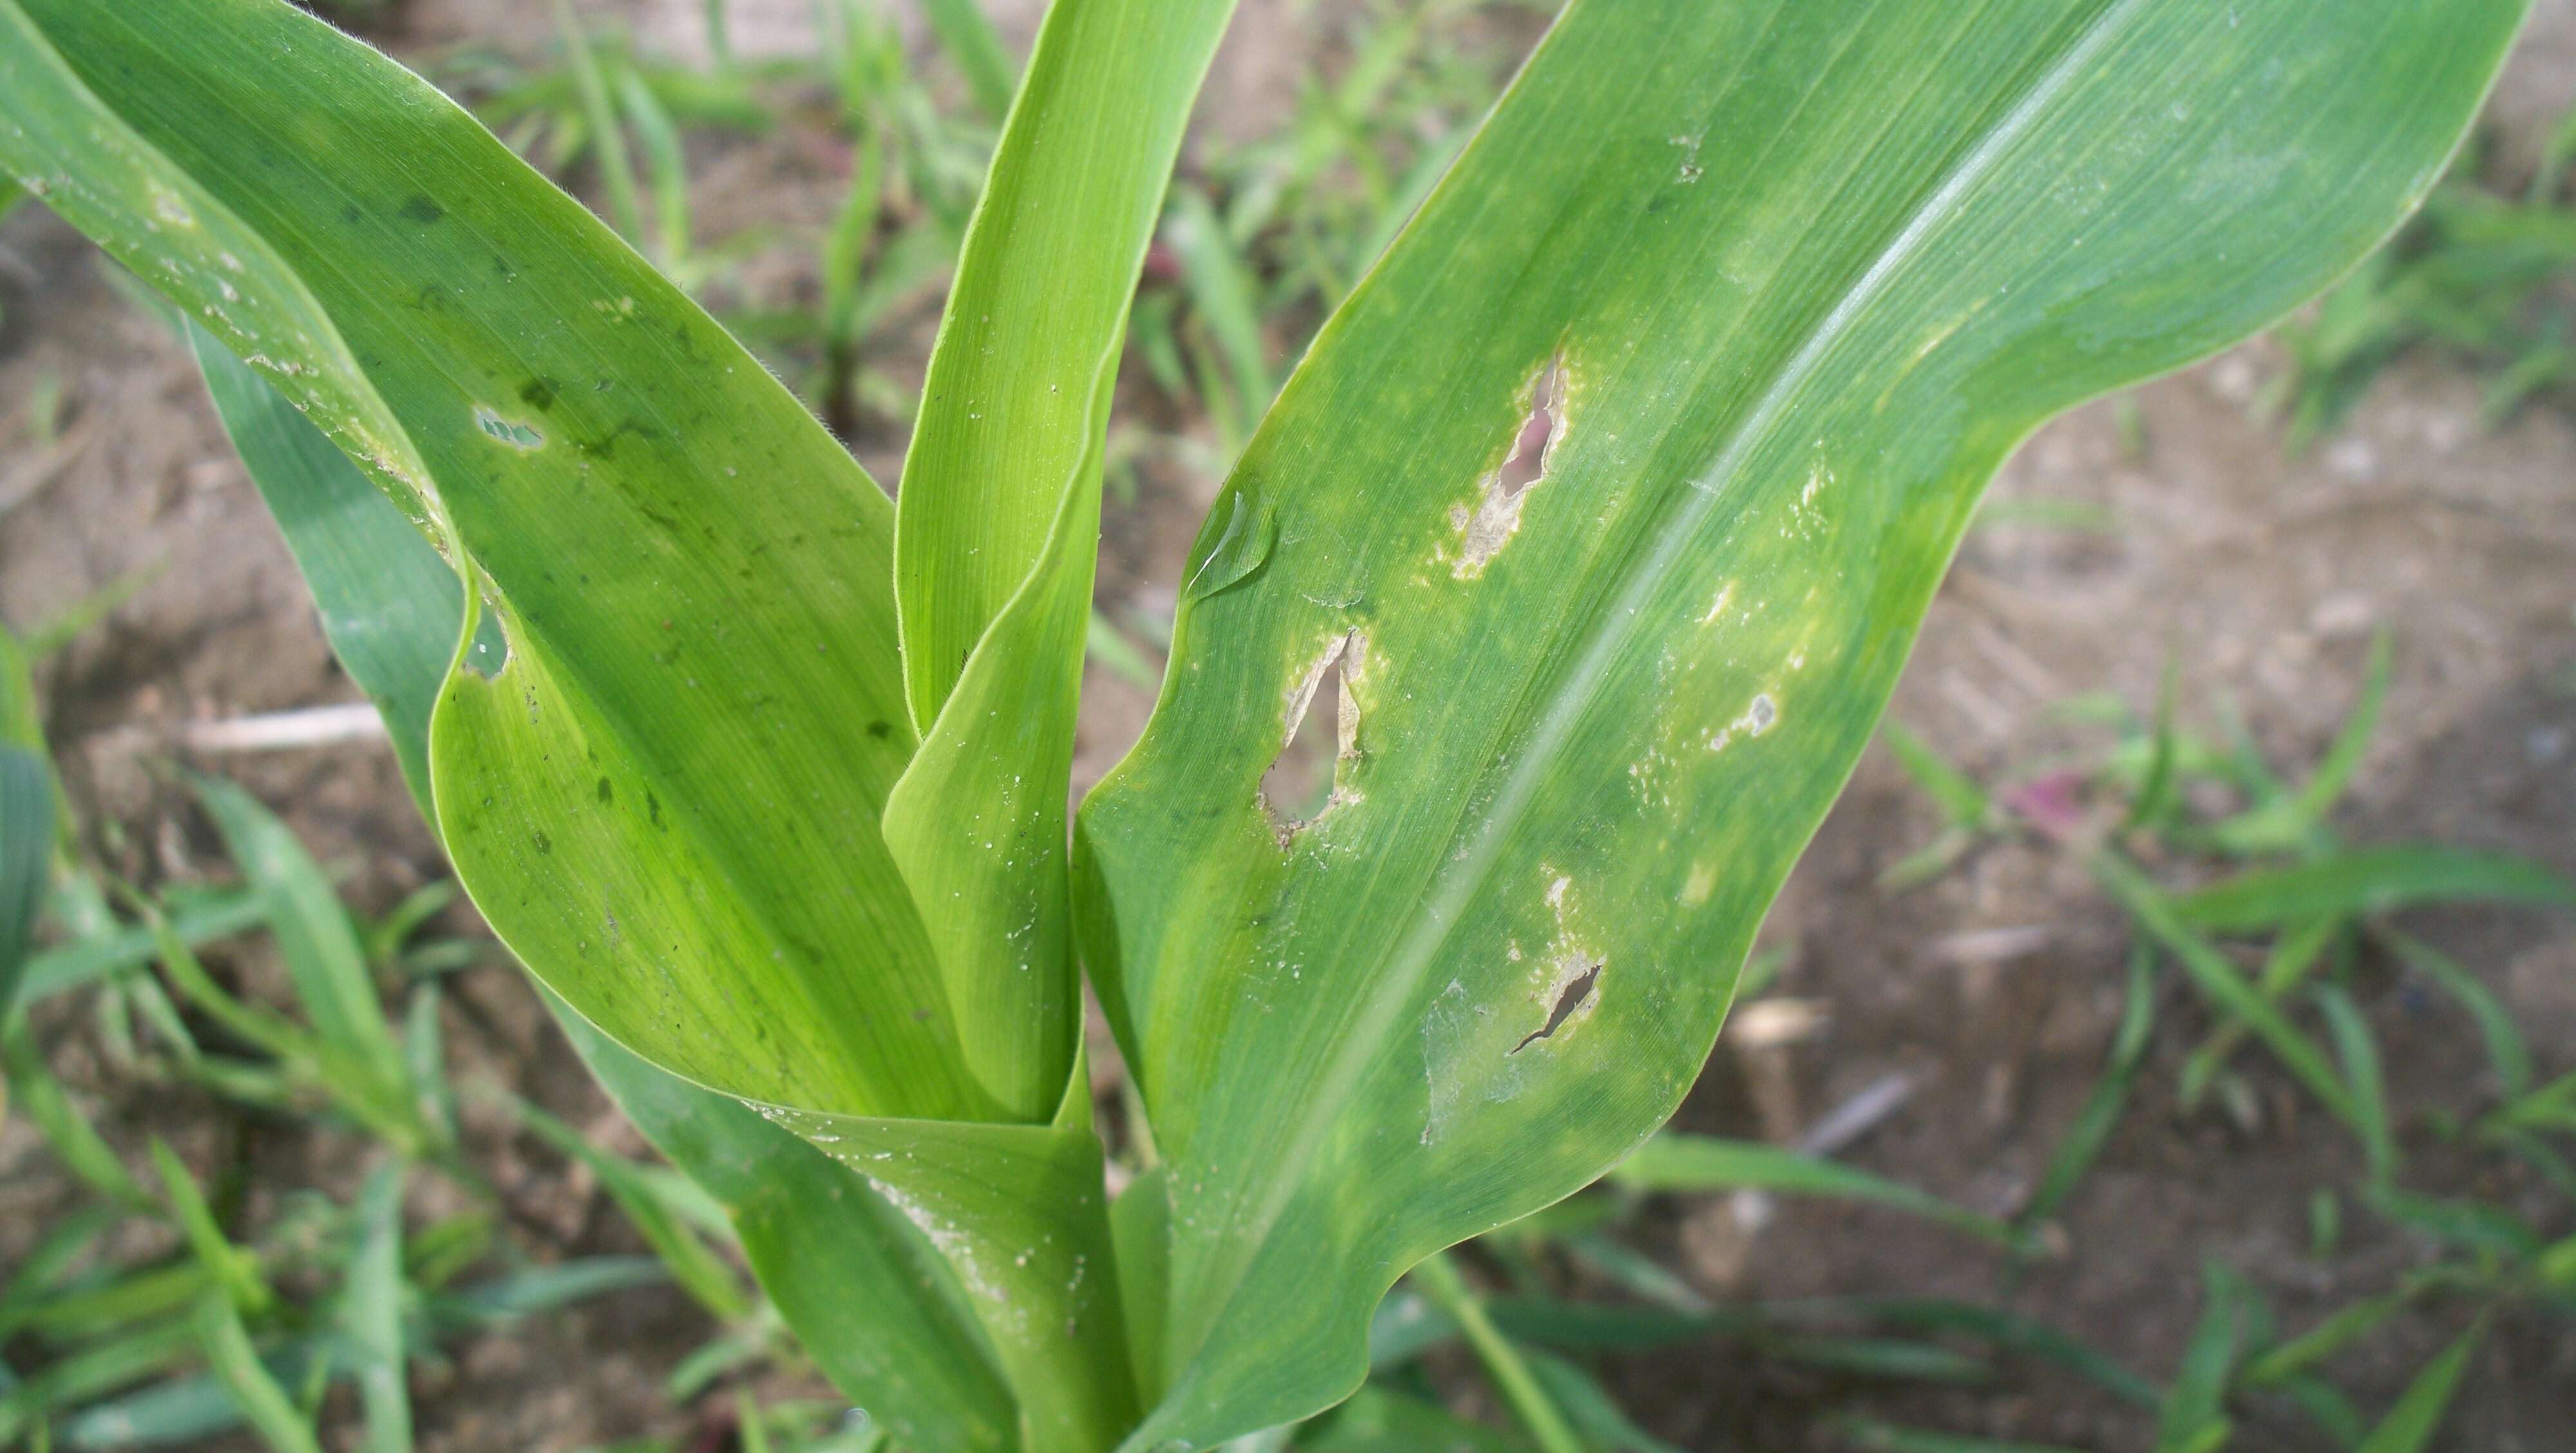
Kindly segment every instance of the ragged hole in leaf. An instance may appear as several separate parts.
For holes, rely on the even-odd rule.
[[[1358,754],[1358,712],[1347,678],[1360,672],[1368,650],[1364,632],[1354,629],[1335,638],[1322,656],[1295,685],[1287,697],[1282,748],[1263,775],[1259,792],[1261,804],[1283,846],[1301,829],[1323,816],[1337,801],[1337,763]]]
[[[488,406],[478,405],[475,411],[476,423],[483,433],[497,441],[524,452],[542,448],[546,441],[543,434],[525,423],[507,418]]]
[[[1517,531],[1522,507],[1528,491],[1547,476],[1549,460],[1563,433],[1568,369],[1561,353],[1542,368],[1530,386],[1528,404],[1503,465],[1483,482],[1480,498],[1472,511],[1462,505],[1452,510],[1452,523],[1463,536],[1454,575],[1462,580],[1476,577]]]
[[[1552,1037],[1565,1022],[1588,1002],[1597,986],[1604,964],[1602,960],[1587,961],[1577,976],[1564,986],[1545,1024],[1525,1037],[1510,1053],[1516,1055],[1534,1043]]]

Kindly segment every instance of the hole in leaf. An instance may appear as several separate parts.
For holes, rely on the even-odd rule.
[[[524,423],[507,418],[487,406],[478,405],[475,411],[476,424],[490,438],[524,452],[541,448],[546,442],[543,434]]]
[[[1551,359],[1531,383],[1528,403],[1502,467],[1484,481],[1479,500],[1472,512],[1462,505],[1452,511],[1452,520],[1462,533],[1461,555],[1454,572],[1462,580],[1479,574],[1517,530],[1524,499],[1530,489],[1545,478],[1552,450],[1561,436],[1568,374],[1562,354]]]
[[[1322,816],[1335,803],[1337,763],[1357,751],[1358,709],[1344,677],[1359,670],[1365,658],[1366,637],[1356,629],[1334,639],[1324,655],[1296,685],[1287,700],[1283,746],[1261,779],[1260,802],[1283,846],[1300,830]]]
[[[1530,408],[1515,437],[1514,450],[1499,473],[1497,481],[1507,496],[1518,496],[1543,477],[1548,450],[1554,440],[1565,382],[1565,365],[1561,355],[1551,360],[1534,385]]]
[[[1517,1054],[1537,1041],[1551,1038],[1563,1024],[1589,1000],[1596,988],[1604,965],[1603,961],[1593,960],[1587,962],[1579,974],[1564,986],[1545,1024],[1524,1038],[1510,1053]]]

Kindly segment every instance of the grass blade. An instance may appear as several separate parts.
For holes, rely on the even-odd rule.
[[[1994,1308],[1941,1300],[1860,1300],[1852,1309],[1887,1325],[1923,1332],[1947,1332],[1976,1338],[1999,1350],[2050,1363],[2087,1380],[2129,1403],[2150,1408],[2160,1405],[2162,1394],[2148,1379],[2104,1353],[2044,1323]]]
[[[925,9],[934,32],[966,80],[976,108],[989,120],[999,122],[1009,110],[1018,83],[1016,66],[1012,62],[995,27],[976,0],[925,0]]]
[[[1532,1351],[1526,1354],[1528,1363],[1549,1396],[1565,1411],[1568,1422],[1581,1431],[1588,1448],[1608,1450],[1612,1453],[1683,1453],[1680,1449],[1641,1429],[1594,1375],[1573,1361],[1547,1353]]]
[[[7,1446],[31,1426],[43,1427],[46,1419],[172,1367],[199,1353],[200,1341],[191,1317],[181,1316],[91,1345],[44,1368],[0,1398],[0,1446]]]
[[[618,232],[635,245],[642,246],[647,239],[635,176],[624,136],[597,55],[567,0],[553,0],[553,11],[559,36],[595,148],[600,182],[607,194],[610,220]]]
[[[2317,995],[2350,1091],[2350,1102],[2355,1113],[2355,1128],[2363,1144],[2373,1181],[2385,1185],[2394,1177],[2399,1161],[2387,1108],[2380,1054],[2368,1023],[2346,993],[2335,985],[2320,986]]]
[[[211,1373],[163,1380],[107,1401],[90,1403],[63,1420],[58,1438],[61,1446],[84,1451],[163,1447],[201,1448],[207,1440],[243,1426],[243,1414],[224,1381]],[[289,1343],[261,1359],[283,1386],[294,1381],[298,1372],[310,1364],[309,1344]]]
[[[641,72],[630,66],[621,68],[618,77],[618,101],[643,148],[654,206],[654,241],[658,263],[668,274],[685,275],[692,237],[686,154],[677,128]]]
[[[2414,1282],[2395,1291],[2361,1301],[2335,1312],[2306,1333],[2269,1349],[2249,1363],[2242,1374],[2243,1385],[2257,1389],[2280,1386],[2305,1373],[2385,1323],[2409,1306],[2430,1284]]]
[[[1160,684],[1161,674],[1144,652],[1103,615],[1095,609],[1090,616],[1086,646],[1088,656],[1128,683],[1147,691],[1154,691]]]
[[[2255,988],[2266,1002],[2278,1007],[2324,960],[2325,952],[2344,926],[2340,920],[2320,919],[2292,926],[2272,946]],[[2240,1018],[2230,1014],[2211,1032],[2186,1063],[2180,1077],[2179,1098],[2187,1108],[2196,1105],[2239,1042],[2250,1031]]]
[[[398,1164],[379,1169],[362,1185],[357,1206],[359,1241],[347,1269],[342,1295],[341,1325],[356,1355],[358,1386],[366,1424],[362,1453],[412,1453],[413,1437],[403,1332],[402,1169]]]
[[[654,1256],[592,1256],[513,1272],[431,1297],[426,1308],[434,1325],[447,1329],[506,1327],[516,1321],[592,1298],[631,1288],[667,1284],[668,1268]]]
[[[330,880],[291,831],[246,791],[220,778],[198,778],[195,783],[199,799],[214,820],[237,867],[272,899],[271,926],[303,1010],[322,1038],[343,1051],[352,1065],[367,1067],[372,1083],[369,1094],[400,1088],[403,1059],[381,1002],[356,929]]]
[[[2452,996],[2476,1023],[2503,1092],[2508,1098],[2519,1097],[2529,1089],[2533,1071],[2529,1047],[2506,1006],[2477,976],[2453,959],[2412,936],[2389,928],[2378,935],[2397,952],[2403,962]]]
[[[2354,1453],[2421,1453],[2431,1442],[2449,1408],[2472,1358],[2485,1336],[2486,1324],[2482,1318],[2417,1375],[2390,1411],[2359,1444]]]
[[[2241,1018],[2292,1074],[2340,1119],[2357,1126],[2359,1118],[2344,1082],[2315,1047],[2272,1005],[2261,997],[2220,953],[2186,924],[2176,903],[2115,852],[2105,848],[2090,860],[2095,877],[2144,929],[2183,965],[2188,975],[2214,1005]]]
[[[2179,657],[2169,648],[2160,682],[2147,770],[2122,827],[2132,830],[2162,821],[2174,807],[2178,734],[2175,724],[2175,712],[2179,689]]]
[[[2174,906],[2180,921],[2217,932],[2260,931],[2299,921],[2393,911],[2425,903],[2480,902],[2529,905],[2576,911],[2576,885],[2540,864],[2516,856],[2434,846],[2401,846],[2347,850],[2292,867],[2253,871],[2177,898]]]
[[[1937,751],[1891,716],[1881,721],[1878,733],[1909,777],[1939,805],[1951,827],[1976,828],[1991,820],[1994,809],[1990,793],[1939,755]]]
[[[322,1453],[314,1430],[258,1356],[233,1300],[218,1292],[208,1292],[197,1304],[195,1321],[198,1338],[213,1371],[244,1418],[274,1453]]]
[[[46,1231],[40,1240],[8,1271],[5,1286],[0,1286],[0,1340],[12,1335],[25,1322],[27,1308],[45,1299],[55,1284],[89,1253],[99,1238],[120,1219],[120,1213],[110,1207],[88,1207]]]
[[[169,1146],[156,1135],[150,1143],[150,1154],[161,1179],[165,1200],[196,1259],[216,1282],[216,1289],[233,1308],[256,1314],[273,1306],[276,1297],[263,1278],[256,1255],[232,1245],[218,1225],[196,1181]]]
[[[2154,1032],[2155,988],[2155,952],[2141,943],[2131,954],[2122,1014],[2103,1075],[2088,1094],[2087,1100],[2054,1152],[2019,1222],[2024,1228],[2035,1228],[2055,1216],[2099,1155],[2117,1126]]]
[[[2302,845],[2325,823],[2362,762],[2379,721],[2390,681],[2392,657],[2390,633],[2384,628],[2374,636],[2365,684],[2353,711],[2307,782],[2296,793],[2213,827],[2210,837],[2222,850],[2242,855],[2289,851]]]
[[[1324,1417],[1297,1432],[1295,1453],[1449,1453],[1528,1453],[1531,1445],[1524,1439],[1464,1421],[1437,1403],[1367,1384]]]
[[[1185,183],[1173,188],[1163,234],[1182,263],[1184,278],[1196,316],[1214,340],[1234,384],[1236,405],[1224,415],[1242,421],[1257,419],[1270,402],[1273,390],[1267,364],[1256,285],[1203,192]]]
[[[510,1095],[505,1099],[522,1124],[556,1151],[589,1167],[683,1289],[720,1320],[731,1321],[746,1315],[751,1306],[733,1270],[674,1212],[638,1165],[590,1143],[580,1132],[525,1100]]]
[[[152,961],[159,947],[155,930],[145,925],[90,935],[39,954],[29,961],[23,983],[23,998],[29,1003],[117,976]],[[224,891],[177,905],[169,914],[169,928],[189,949],[263,927],[275,908],[269,893],[255,888]]]
[[[13,1007],[50,872],[54,842],[55,814],[51,773],[43,757],[19,746],[0,741],[0,1016]]]
[[[1847,1415],[1828,1419],[1828,1426],[1844,1440],[1845,1445],[1862,1453],[2075,1453],[2060,1446],[2004,1441],[1911,1428],[1874,1419]]]
[[[126,1169],[113,1150],[78,1111],[46,1065],[22,1012],[0,1020],[0,1055],[5,1055],[9,1106],[35,1126],[74,1176],[106,1198],[137,1209],[154,1209],[155,1200]]]
[[[1873,1203],[1900,1209],[2008,1248],[2024,1244],[2025,1233],[2003,1222],[1852,1167],[1776,1146],[1667,1132],[1652,1139],[1606,1177],[1614,1184],[1641,1191],[1694,1192],[1746,1189]]]
[[[2249,1309],[2238,1279],[2214,1262],[2205,1269],[2203,1314],[2185,1351],[2177,1376],[2161,1410],[2155,1453],[2207,1453],[2223,1444],[2230,1428],[2223,1404],[2244,1338]]]
[[[1411,1276],[1427,1297],[1456,1322],[1498,1390],[1544,1453],[1584,1453],[1584,1447],[1517,1348],[1495,1328],[1482,1299],[1472,1292],[1445,1255],[1435,1255],[1416,1265]]]

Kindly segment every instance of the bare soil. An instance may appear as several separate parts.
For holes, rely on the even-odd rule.
[[[2294,459],[2253,403],[2286,363],[2260,343],[2138,392],[2146,448],[2133,453],[2108,402],[2045,429],[1997,482],[1998,498],[2079,502],[2108,512],[2106,533],[1998,524],[1973,533],[1899,689],[1894,714],[1975,774],[2010,777],[2092,738],[2049,711],[2070,696],[2112,690],[2144,711],[2171,652],[2192,723],[2213,732],[2231,702],[2277,764],[2312,762],[2352,706],[2373,632],[2395,633],[2395,686],[2341,826],[2356,840],[2432,840],[2509,849],[2576,871],[2576,425],[2547,407],[2484,429],[2475,380],[2428,360],[2392,369],[2346,428]],[[32,209],[0,228],[0,617],[22,629],[137,571],[149,581],[40,673],[68,786],[105,860],[144,883],[199,876],[221,860],[169,771],[185,723],[359,698],[329,655],[289,559],[215,422],[183,350],[110,291],[87,244]],[[1787,1141],[1891,1074],[1911,1087],[1900,1108],[1844,1152],[1853,1162],[1990,1212],[2016,1210],[2099,1072],[2119,1011],[2127,928],[2067,857],[2037,844],[1996,844],[1921,890],[1883,893],[1876,875],[1939,830],[1934,808],[1873,750],[1775,911],[1764,941],[1795,946],[1776,993],[1817,1003],[1823,1032],[1782,1049],[1723,1047],[1680,1117],[1685,1128]],[[2386,1283],[2430,1250],[2353,1208],[2338,1258],[2308,1256],[2310,1193],[2356,1178],[2352,1144],[2247,1055],[2260,1095],[2254,1123],[2175,1110],[2175,1072],[2209,1019],[2180,993],[2168,994],[2136,1108],[2065,1215],[2063,1253],[2035,1267],[2011,1303],[2163,1379],[2198,1316],[2203,1259],[2223,1259],[2260,1285],[2291,1328]],[[568,1449],[648,1433],[722,1445],[721,1425],[668,1405],[658,1381],[713,1329],[676,1291],[633,1291],[470,1344],[422,1387],[425,1450]],[[1890,1212],[1783,1202],[1764,1220],[1719,1199],[1663,1206],[1644,1229],[1654,1251],[1720,1299],[1856,1294],[1991,1297],[2001,1265],[1981,1247]],[[57,1066],[120,1147],[158,1132],[256,1198],[297,1185],[348,1193],[372,1151],[358,1139],[123,1078],[100,1059],[85,1017],[49,1006]],[[384,750],[365,744],[196,761],[257,791],[377,910],[444,872]],[[1651,1429],[1690,1449],[1811,1447],[1813,1416],[1854,1389],[1716,1345],[1616,1363],[1616,1386]],[[640,1149],[505,964],[458,975],[447,1024],[458,1082],[499,1082],[631,1152]],[[2562,1326],[2511,1320],[2481,1353],[2440,1448],[2536,1453],[2576,1448],[2576,1343]],[[2576,1068],[2576,928],[2534,914],[2452,911],[2414,921],[2506,997],[2548,1075]],[[2471,1026],[2388,966],[2372,966],[2363,996],[2424,1174],[2469,1173],[2433,1150],[2420,1116],[2472,1109],[2490,1089]],[[2071,1380],[2036,1375],[1998,1391],[1872,1394],[1868,1407],[1953,1429],[2116,1452],[2148,1445],[2147,1421]],[[587,1176],[478,1110],[473,1149],[510,1202],[513,1242],[536,1259],[641,1247]],[[1209,129],[1245,135],[1283,114],[1309,66],[1336,57],[1330,6],[1251,3],[1211,86]],[[1217,481],[1161,471],[1104,524],[1102,606],[1168,611],[1183,553]],[[838,192],[831,159],[773,140],[728,144],[703,159],[705,226],[820,225]],[[2576,0],[2546,0],[2493,107],[2499,167],[2522,166],[2576,95]],[[415,61],[468,42],[534,55],[549,35],[545,8],[515,0],[408,0],[369,33]],[[0,1126],[0,1263],[79,1200],[23,1119]],[[2335,1365],[2366,1408],[2383,1407],[2462,1320],[2439,1309]],[[1076,775],[1087,784],[1143,725],[1146,693],[1095,670]],[[698,47],[697,0],[584,5],[670,53]],[[805,0],[740,0],[736,32],[746,50],[803,46]],[[938,300],[927,296],[889,325],[888,368],[917,377]],[[27,401],[60,386],[59,442],[35,441]],[[2324,1447],[2287,1422],[2248,1430],[2249,1448]],[[881,479],[894,478],[901,439],[866,436],[857,451]],[[812,285],[790,258],[753,274],[786,297]],[[215,965],[256,985],[277,970],[247,950]],[[2459,1187],[2511,1201],[2528,1188],[2493,1179]],[[1024,39],[1038,7],[1014,2],[1005,27]]]

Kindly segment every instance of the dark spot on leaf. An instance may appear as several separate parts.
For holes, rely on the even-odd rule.
[[[1603,967],[1602,962],[1596,961],[1588,965],[1578,977],[1566,985],[1544,1026],[1524,1038],[1510,1053],[1516,1054],[1535,1042],[1552,1037],[1568,1018],[1588,1001],[1596,986]]]
[[[603,776],[597,780],[596,796],[599,803],[605,805],[613,803],[614,793],[612,783],[608,777]]]
[[[351,225],[358,225],[364,221],[364,213],[360,208],[353,204],[345,206],[342,210],[343,221]]]
[[[541,854],[550,854],[552,849],[551,840],[547,834],[540,830],[534,832],[532,839],[536,850]]]
[[[549,411],[556,401],[557,391],[552,381],[542,378],[531,378],[519,390],[520,399],[541,411]]]
[[[647,794],[648,818],[651,825],[660,830],[663,826],[661,811],[657,797],[648,789]]]
[[[883,740],[889,737],[891,732],[891,724],[884,720],[876,720],[870,722],[866,730],[870,737],[879,740]]]
[[[437,223],[445,216],[444,209],[426,195],[413,195],[400,210],[400,215],[407,220],[425,225]]]
[[[578,439],[574,441],[576,449],[587,458],[614,459],[619,438],[629,434],[649,440],[656,437],[653,431],[636,419],[630,417],[604,436],[586,440]]]

